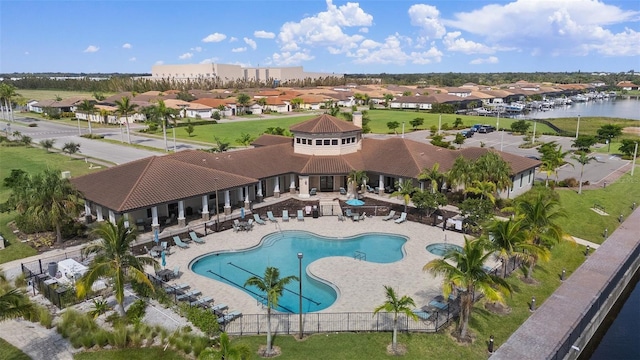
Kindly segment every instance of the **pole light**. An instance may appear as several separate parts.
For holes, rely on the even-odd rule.
[[[214,178],[215,190],[215,203],[216,219],[217,217],[215,231],[218,232],[219,227],[218,229],[220,219],[219,214],[218,192],[218,191],[218,178]]]
[[[634,174],[634,170],[636,165],[636,160],[638,149],[638,142],[635,142],[635,146],[633,159],[631,172],[631,176],[635,175]]]
[[[576,141],[578,138],[579,131],[580,121],[580,115],[578,115],[577,120],[576,136],[575,137]]]
[[[299,339],[303,339],[303,330],[302,309],[303,311],[302,304],[302,266],[303,252],[298,252],[297,256],[299,260]]]

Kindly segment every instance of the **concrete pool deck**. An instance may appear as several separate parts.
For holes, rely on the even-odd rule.
[[[221,251],[235,251],[250,248],[258,245],[264,236],[282,230],[302,230],[329,237],[347,237],[369,232],[389,233],[407,236],[409,240],[404,245],[405,257],[399,261],[387,264],[378,264],[347,257],[323,258],[312,263],[307,267],[308,272],[333,284],[340,290],[337,302],[320,312],[354,312],[371,311],[386,300],[383,285],[392,286],[398,294],[412,296],[418,308],[425,305],[434,297],[441,294],[441,280],[422,271],[422,267],[428,262],[439,257],[430,253],[425,249],[428,244],[445,242],[463,245],[465,235],[436,227],[408,221],[398,225],[392,221],[383,221],[381,217],[370,217],[363,221],[354,222],[349,219],[340,222],[336,216],[326,216],[318,218],[305,218],[305,222],[294,219],[284,223],[279,217],[277,224],[255,225],[252,231],[235,232],[231,230],[210,234],[204,237],[206,244],[191,244],[189,249],[172,248],[172,254],[166,257],[166,268],[171,269],[180,265],[181,276],[174,283],[188,283],[192,289],[200,290],[203,297],[212,296],[215,303],[223,303],[228,305],[230,310],[237,310],[247,314],[263,313],[267,311],[260,303],[240,289],[194,273],[188,267],[192,260],[205,254]],[[298,263],[298,258],[294,255],[290,261]],[[281,276],[299,275],[295,274],[281,274]],[[289,288],[297,289],[296,283]],[[279,267],[278,263],[269,265]]]

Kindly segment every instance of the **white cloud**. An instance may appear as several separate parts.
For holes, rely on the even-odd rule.
[[[457,31],[448,33],[444,37],[442,41],[448,51],[461,52],[467,54],[490,54],[496,52],[488,46],[472,41],[466,40],[460,37],[461,33]]]
[[[304,61],[309,61],[314,59],[315,57],[305,52],[298,52],[294,53],[288,52],[284,52],[280,53],[274,53],[272,56],[273,63],[279,66],[297,65]]]
[[[358,3],[348,3],[339,7],[334,5],[331,0],[326,0],[327,10],[305,18],[298,22],[287,22],[281,28],[278,37],[278,41],[283,52],[288,52],[297,49],[302,46],[331,46],[334,51],[338,51],[344,53],[357,46],[358,43],[365,38],[361,35],[349,35],[343,31],[347,28],[355,27],[358,28],[371,26],[373,22],[373,16],[364,12],[360,7]]]
[[[129,59],[130,62],[135,62],[137,60],[136,57],[132,57],[130,58]]]
[[[244,40],[244,42],[248,45],[254,50],[256,50],[257,46],[256,41],[252,39],[246,37],[242,39]]]
[[[202,41],[206,43],[213,42],[220,42],[227,38],[227,36],[223,34],[219,33],[216,32],[209,35],[202,39]]]
[[[231,51],[235,53],[242,52],[243,52],[247,51],[247,47],[240,47],[236,48],[233,48]]]
[[[200,52],[204,49],[201,48],[203,47],[197,46],[189,49],[192,51],[199,52]]]
[[[261,30],[254,32],[254,37],[259,38],[267,39],[271,39],[275,38],[275,34],[273,32],[269,32]]]
[[[229,38],[229,41],[230,43],[238,41],[238,38],[234,37],[230,37],[232,38]]]
[[[188,52],[183,54],[178,57],[179,59],[184,60],[189,59],[193,57],[193,53]]]
[[[636,21],[640,16],[640,11],[628,11],[601,1],[587,0],[558,1],[517,0],[508,3],[487,5],[474,11],[456,13],[453,19],[442,22],[447,26],[453,27],[484,38],[484,43],[491,47],[502,51],[504,48],[542,55],[558,55],[562,54],[583,55],[593,52],[610,55],[632,56],[637,55],[639,46],[630,46],[633,42],[623,45],[625,41],[637,41],[637,30],[626,29],[616,34],[610,27],[629,21]]]
[[[217,62],[219,59],[216,57],[211,58],[205,59],[200,62],[200,64],[208,64]]]
[[[99,51],[100,48],[96,46],[92,45],[88,46],[83,52],[88,53],[93,53]]]
[[[469,63],[473,65],[486,64],[495,64],[499,63],[499,61],[497,57],[493,56],[490,56],[486,58],[478,58],[471,61]]]
[[[438,39],[445,35],[446,29],[439,18],[440,14],[436,7],[434,6],[422,4],[416,4],[418,5],[413,5],[409,8],[408,13],[411,25],[419,27],[421,30],[422,35],[428,39]]]
[[[122,48],[127,49],[131,49],[132,47],[133,46],[129,43],[126,43],[122,45]]]
[[[366,33],[365,34],[369,32],[369,28],[365,27],[363,27],[358,30],[358,31],[362,33]]]
[[[155,65],[163,65],[164,63],[164,61],[160,60],[159,60],[155,62]]]

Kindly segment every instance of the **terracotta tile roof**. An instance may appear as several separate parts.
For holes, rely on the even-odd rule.
[[[268,146],[272,145],[285,144],[292,144],[293,139],[290,137],[278,135],[263,134],[251,143],[254,147]]]
[[[304,122],[290,126],[290,132],[313,133],[338,133],[362,130],[360,128],[345,120],[340,119],[327,114],[322,114],[322,115]]]
[[[193,103],[204,105],[212,108],[216,108],[221,105],[226,106],[230,103],[225,99],[209,98],[201,98],[190,102]]]
[[[304,167],[300,171],[300,173],[312,175],[329,174],[345,174],[355,169],[342,157],[340,156],[310,156],[308,161]]]
[[[219,179],[218,189],[222,190],[256,183],[257,179],[229,173],[208,167],[202,162],[202,156],[197,164],[181,161],[170,156],[153,156],[80,177],[71,180],[81,192],[91,194],[91,201],[102,205],[119,212],[126,212],[172,201],[178,199],[204,195],[212,192],[214,188],[210,181],[215,178]]]

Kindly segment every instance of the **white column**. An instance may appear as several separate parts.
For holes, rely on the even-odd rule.
[[[178,203],[178,226],[183,227],[187,226],[186,225],[185,213],[184,208],[184,200],[179,200]]]
[[[109,210],[108,214],[109,220],[110,222],[114,224],[116,223],[115,214],[112,210]]]
[[[420,181],[419,184],[419,186],[421,191],[424,191],[424,181]]]
[[[229,190],[225,190],[224,193],[224,202],[225,200],[224,207],[224,211],[225,215],[230,215],[231,213],[230,197],[230,193]]]
[[[151,208],[152,216],[152,228],[154,228],[154,229],[159,227],[158,210],[157,206],[155,206]]]
[[[97,221],[99,222],[103,222],[104,220],[103,215],[102,206],[98,206],[96,207],[96,211]]]
[[[244,206],[245,210],[249,210],[250,209],[249,192],[249,188],[250,187],[246,186],[244,188],[245,195],[244,202]]]
[[[301,175],[298,180],[299,182],[299,193],[298,195],[302,198],[308,198],[310,197],[309,190],[309,176],[307,175]]]
[[[130,226],[129,218],[129,214],[127,213],[125,213],[124,215],[123,213],[124,223],[125,228],[129,228]]]
[[[85,217],[90,217],[91,215],[91,208],[90,204],[86,199],[84,203],[85,213]]]
[[[379,195],[383,195],[384,193],[384,175],[380,174],[382,175],[379,175],[379,180],[378,191]]]
[[[237,202],[242,202],[244,201],[243,192],[243,188],[237,188],[236,191],[237,198]]]
[[[207,220],[209,220],[209,216],[208,199],[208,195],[203,195],[201,200],[202,204],[202,219]]]
[[[279,176],[277,177],[275,177],[274,190],[274,197],[278,198],[280,195],[280,191]]]
[[[257,196],[259,197],[263,197],[262,181],[259,181],[257,185]]]
[[[295,194],[296,190],[295,181],[295,174],[290,174],[290,188],[289,186],[290,192],[291,194]]]

